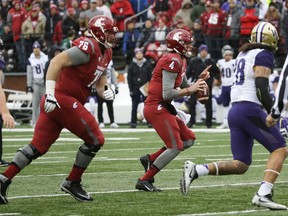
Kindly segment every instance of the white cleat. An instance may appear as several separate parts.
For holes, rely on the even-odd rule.
[[[114,122],[115,123],[112,123],[110,124],[110,128],[119,128],[119,125],[118,124]]]
[[[220,125],[215,128],[217,129],[224,129],[229,128],[228,125],[223,123],[223,124]]]
[[[182,178],[180,180],[180,189],[183,194],[186,195],[188,194],[188,189],[193,180],[198,178],[198,175],[196,169],[196,164],[190,161],[186,161],[184,164],[183,169],[184,169]]]
[[[272,200],[272,194],[268,194],[264,196],[259,196],[257,192],[252,199],[252,204],[255,206],[269,208],[267,209],[274,210],[287,210],[287,207],[284,205],[276,203]]]

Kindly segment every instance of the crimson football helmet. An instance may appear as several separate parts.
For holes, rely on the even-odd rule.
[[[166,37],[166,42],[167,48],[171,49],[177,53],[184,55],[187,57],[191,57],[192,55],[192,51],[194,39],[188,31],[181,29],[176,29],[172,31],[168,33],[168,34]]]
[[[107,48],[112,48],[116,46],[116,38],[115,34],[118,32],[118,28],[114,25],[114,22],[112,18],[102,15],[97,15],[99,16],[95,16],[89,20],[88,25],[89,32],[94,39],[103,45]]]

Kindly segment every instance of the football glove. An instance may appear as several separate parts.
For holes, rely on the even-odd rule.
[[[106,85],[105,85],[104,89],[106,90],[103,92],[103,98],[106,100],[113,100],[115,98],[115,94],[113,90]]]
[[[53,111],[56,107],[56,105],[59,109],[60,107],[60,106],[57,101],[57,99],[53,96],[55,95],[50,94],[46,94],[45,97],[46,97],[44,107],[45,112],[48,113]]]
[[[288,118],[284,117],[280,117],[279,121],[278,121],[277,125],[280,131],[280,132],[284,138],[288,138]]]

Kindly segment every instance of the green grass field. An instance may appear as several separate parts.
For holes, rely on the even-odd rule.
[[[272,211],[252,206],[251,201],[254,194],[259,188],[268,154],[264,148],[256,143],[254,147],[254,161],[247,173],[240,176],[205,176],[194,181],[187,196],[181,194],[179,188],[179,180],[182,174],[182,165],[188,159],[192,160],[197,163],[206,163],[219,160],[231,159],[229,140],[229,133],[215,130],[194,130],[197,136],[196,145],[183,152],[157,175],[155,185],[164,191],[157,193],[135,191],[135,182],[143,173],[143,169],[139,161],[140,156],[153,152],[164,145],[153,129],[141,129],[130,129],[103,130],[106,137],[106,144],[96,156],[83,176],[83,184],[86,190],[93,195],[94,201],[90,203],[83,203],[62,192],[59,186],[70,171],[78,146],[82,143],[79,139],[67,132],[63,132],[60,138],[52,147],[46,155],[34,161],[31,165],[27,167],[13,180],[8,192],[9,204],[0,206],[0,216],[7,215],[27,215],[62,216],[125,215],[213,215],[288,215],[288,211]],[[21,131],[15,130],[5,130],[3,135],[4,145],[4,159],[10,161],[18,149],[29,143],[32,136],[32,130]],[[287,184],[288,172],[287,161],[277,182],[274,186],[275,194],[274,200],[288,206],[287,196],[288,192]],[[1,173],[5,168],[0,168]]]

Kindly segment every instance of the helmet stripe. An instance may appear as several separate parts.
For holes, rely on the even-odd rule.
[[[258,43],[262,43],[262,38],[263,30],[265,26],[267,23],[265,22],[261,22],[258,27],[256,31],[256,42]]]

